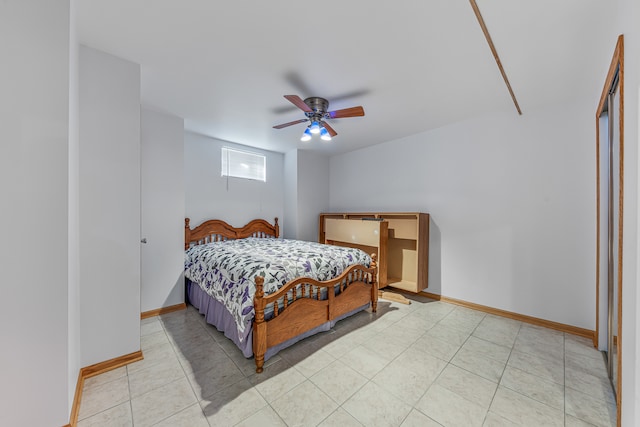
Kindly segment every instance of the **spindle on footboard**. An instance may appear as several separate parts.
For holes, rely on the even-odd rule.
[[[253,325],[253,348],[257,373],[263,372],[264,356],[267,349],[341,317],[370,302],[373,312],[377,311],[377,300],[378,296],[376,254],[372,254],[371,268],[360,265],[351,266],[335,279],[321,282],[308,278],[299,278],[287,283],[275,293],[265,296],[264,291],[264,277],[255,276],[256,290],[254,300],[255,317]],[[265,321],[265,309],[269,306],[273,306],[273,317]]]

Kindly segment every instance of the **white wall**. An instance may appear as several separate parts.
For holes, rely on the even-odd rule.
[[[318,241],[318,232],[319,214],[328,210],[329,206],[329,158],[321,153],[301,150],[293,150],[285,154],[285,208],[287,224],[284,230],[284,238],[312,241]]]
[[[0,193],[3,199],[0,214],[0,268],[2,280],[0,294],[3,305],[0,315],[0,335],[2,339],[0,358],[0,426],[60,426],[69,422],[68,323],[68,244],[69,104],[69,1],[28,0],[10,0],[0,2],[0,108]]]
[[[281,230],[283,238],[293,239],[297,238],[298,222],[298,205],[297,201],[298,193],[298,150],[296,149],[285,153],[284,158],[284,207],[286,214],[284,226]]]
[[[332,211],[421,211],[430,213],[439,235],[439,247],[430,247],[431,256],[440,261],[441,283],[431,284],[443,295],[496,308],[589,329],[595,328],[594,264],[595,260],[595,195],[594,107],[598,103],[591,100],[526,112],[523,116],[510,112],[482,117],[332,158],[330,165],[330,203]],[[353,165],[368,165],[369,171]]]
[[[141,180],[142,208],[141,235],[148,240],[141,248],[141,312],[179,304],[184,302],[184,228],[185,206],[184,175],[184,120],[178,117],[142,108],[141,114]]]
[[[79,157],[80,165],[79,208],[81,309],[80,314],[81,342],[81,365],[86,366],[140,350],[140,70],[138,65],[81,45],[79,61],[79,106],[80,110],[79,133],[80,144]]]
[[[186,216],[190,218],[192,228],[207,219],[221,219],[236,227],[242,226],[254,219],[261,218],[273,223],[274,218],[278,216],[281,228],[283,224],[284,187],[283,166],[284,154],[255,149],[189,132],[185,132],[185,184]],[[221,150],[223,146],[233,147],[265,154],[267,163],[266,182],[255,181],[242,179],[221,177]]]
[[[319,214],[328,211],[329,207],[329,158],[323,154],[309,151],[299,150],[298,157],[297,212],[298,214],[296,239],[317,242],[318,236]]]

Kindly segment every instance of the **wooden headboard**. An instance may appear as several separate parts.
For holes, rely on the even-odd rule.
[[[185,217],[185,251],[192,245],[198,245],[218,241],[251,237],[267,238],[272,237],[276,238],[279,237],[279,231],[278,218],[276,217],[272,226],[268,221],[261,219],[254,219],[244,226],[240,228],[235,228],[224,221],[215,219],[206,221],[191,230],[190,225],[190,219]]]

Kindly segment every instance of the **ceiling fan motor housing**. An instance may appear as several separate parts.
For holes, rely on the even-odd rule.
[[[307,117],[311,118],[315,117],[319,119],[324,116],[328,109],[329,103],[326,99],[319,97],[309,97],[304,100],[304,103],[310,108],[314,111],[306,113]]]

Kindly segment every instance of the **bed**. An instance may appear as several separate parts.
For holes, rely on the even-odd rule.
[[[265,361],[280,350],[315,333],[328,330],[338,321],[369,307],[375,312],[377,308],[378,289],[375,255],[370,256],[356,249],[279,238],[279,227],[277,217],[273,225],[262,219],[253,220],[243,227],[236,228],[221,220],[208,220],[192,229],[189,218],[185,218],[185,276],[187,298],[205,317],[207,321],[221,331],[237,345],[246,357],[255,357],[256,373],[262,372]],[[324,251],[320,256],[315,249]]]

